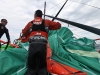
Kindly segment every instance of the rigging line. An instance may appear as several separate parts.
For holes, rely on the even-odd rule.
[[[57,4],[53,7],[48,10],[50,10],[62,3],[66,1],[65,0]]]
[[[82,4],[93,7],[94,8],[100,9],[99,7],[94,6],[87,4],[75,1],[70,0],[70,1]]]

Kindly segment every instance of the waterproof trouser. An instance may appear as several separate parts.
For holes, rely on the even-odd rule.
[[[47,68],[46,70],[47,66],[46,60],[47,48],[47,40],[41,39],[34,39],[32,38],[30,43],[28,53],[27,66],[28,70],[26,75],[47,75]]]

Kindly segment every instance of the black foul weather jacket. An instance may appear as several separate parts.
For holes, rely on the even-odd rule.
[[[2,37],[4,33],[5,33],[8,40],[9,42],[10,40],[10,36],[8,30],[5,26],[0,23],[0,39]]]

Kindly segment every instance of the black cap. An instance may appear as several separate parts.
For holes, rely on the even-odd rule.
[[[1,21],[6,21],[7,23],[7,20],[5,19],[1,19]]]
[[[40,10],[36,10],[35,13],[37,17],[42,17],[42,11]]]

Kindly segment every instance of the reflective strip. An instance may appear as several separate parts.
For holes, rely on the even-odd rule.
[[[31,36],[30,39],[35,39],[33,40],[38,39],[39,40],[40,39],[47,40],[45,36]]]
[[[73,50],[67,49],[69,52],[77,54],[81,56],[85,56],[90,57],[100,58],[100,53],[96,52],[87,51],[79,50]]]
[[[17,71],[17,74],[26,69],[26,67],[24,67],[20,69]]]

